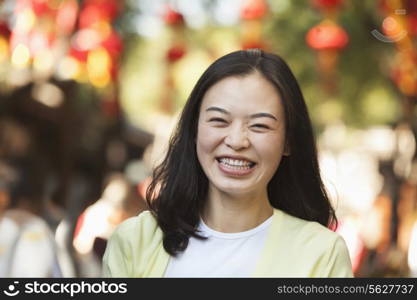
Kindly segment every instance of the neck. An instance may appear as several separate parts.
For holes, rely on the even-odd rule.
[[[217,190],[209,189],[207,201],[202,214],[203,221],[211,228],[217,231],[229,233],[247,231],[257,226],[273,215],[273,209],[268,200],[267,192],[257,192],[241,195],[235,195],[227,194]]]

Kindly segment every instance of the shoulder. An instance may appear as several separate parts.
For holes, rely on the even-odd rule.
[[[281,231],[287,245],[292,253],[298,257],[303,262],[303,258],[313,263],[311,267],[315,270],[311,272],[314,276],[347,277],[351,277],[351,264],[348,249],[344,240],[339,234],[316,222],[308,221],[292,216],[281,211]]]
[[[310,255],[322,256],[331,253],[339,253],[344,256],[348,255],[348,252],[346,244],[343,238],[337,233],[322,225],[317,222],[304,220],[290,215],[282,211],[277,210],[277,216],[279,216],[280,222],[277,222],[280,228],[275,230],[280,230],[282,236],[290,247],[294,247],[294,251],[296,249],[309,252]]]
[[[276,210],[276,214],[281,218],[281,227],[293,237],[303,238],[312,241],[322,242],[325,241],[333,241],[337,240],[340,236],[335,232],[317,222],[313,221],[308,221],[288,214],[280,210]]]

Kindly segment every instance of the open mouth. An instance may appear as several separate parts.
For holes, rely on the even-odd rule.
[[[220,165],[224,166],[225,168],[237,170],[249,170],[253,168],[256,164],[257,163],[247,160],[230,158],[228,157],[216,157],[216,159]]]

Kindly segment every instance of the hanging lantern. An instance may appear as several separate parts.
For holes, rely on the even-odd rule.
[[[309,30],[306,36],[306,41],[308,45],[312,48],[316,50],[342,50],[348,44],[349,38],[345,30],[341,27],[332,21],[328,20],[324,20],[319,24],[315,26]]]
[[[331,20],[325,20],[309,30],[306,36],[306,41],[309,46],[317,51],[318,68],[323,78],[322,81],[325,89],[330,95],[336,91],[336,77],[334,73],[338,60],[338,52],[345,48],[348,43],[349,38],[344,29]]]
[[[166,61],[170,64],[175,62],[182,58],[186,52],[186,48],[184,40],[183,42],[184,36],[184,19],[183,15],[179,12],[173,9],[171,5],[166,5],[164,13],[163,18],[166,24],[170,26],[172,30],[172,38],[171,36],[172,41],[170,46],[166,53]]]
[[[267,2],[264,0],[246,0],[242,6],[241,11],[241,16],[242,22],[241,26],[242,38],[242,44],[241,49],[247,49],[254,48],[267,49],[267,46],[265,42],[262,38],[262,20],[268,12],[269,8]]]
[[[185,42],[183,41],[184,37],[184,31],[185,27],[184,18],[182,14],[175,10],[169,5],[166,5],[163,17],[164,22],[170,26],[172,35],[171,39],[172,41],[170,46],[166,53],[166,59],[168,63],[173,63],[180,59],[185,55],[186,51]]]
[[[178,44],[179,45],[174,45],[170,47],[168,51],[167,50],[166,58],[169,63],[173,63],[177,61],[182,58],[185,54],[186,53],[186,49],[184,45]]]
[[[186,42],[184,39],[185,21],[182,14],[174,9],[170,5],[166,5],[164,13],[162,17],[164,21],[170,28],[170,45],[165,55],[166,65],[166,69],[164,81],[164,88],[158,106],[161,113],[172,115],[175,110],[175,100],[174,96],[176,92],[176,89],[174,77],[174,68],[173,64],[182,58],[186,53]]]
[[[184,24],[184,19],[182,14],[174,10],[170,5],[166,5],[165,10],[163,17],[163,19],[167,25],[173,26],[182,25]]]
[[[241,19],[246,20],[262,19],[267,13],[268,11],[268,6],[265,0],[246,0],[243,5],[241,11]]]

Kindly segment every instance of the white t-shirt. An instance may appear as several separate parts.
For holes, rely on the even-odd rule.
[[[272,216],[256,227],[247,231],[236,233],[225,233],[216,231],[210,228],[201,220],[198,228],[202,236],[208,237],[208,240],[199,240],[193,237],[190,237],[188,246],[185,251],[180,254],[176,257],[171,257],[166,271],[164,277],[250,277],[254,270],[257,262],[266,240],[267,233],[272,221]]]

